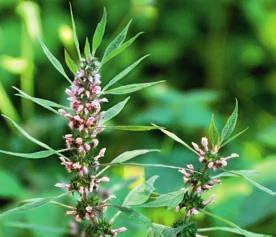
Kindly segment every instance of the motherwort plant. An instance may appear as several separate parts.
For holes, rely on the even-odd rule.
[[[65,49],[65,60],[68,67],[73,74],[72,81],[66,73],[62,65],[49,50],[41,40],[40,41],[43,50],[46,55],[55,68],[65,77],[70,84],[66,91],[69,103],[69,107],[58,104],[48,100],[33,97],[18,89],[19,96],[30,100],[53,112],[63,116],[68,121],[69,132],[63,136],[67,147],[60,150],[56,150],[34,138],[13,121],[6,117],[25,137],[47,150],[31,153],[15,153],[1,150],[2,153],[19,156],[27,158],[45,158],[51,155],[57,154],[62,164],[71,176],[71,180],[67,182],[58,183],[54,186],[65,190],[65,194],[57,197],[31,202],[22,207],[26,209],[43,205],[70,193],[74,198],[74,206],[62,205],[67,208],[67,214],[73,216],[73,220],[71,223],[71,232],[72,236],[91,237],[117,236],[119,233],[127,231],[125,227],[113,228],[113,222],[116,218],[112,221],[108,220],[105,214],[106,210],[111,206],[110,201],[115,197],[110,191],[106,189],[101,185],[110,181],[110,177],[103,174],[108,168],[114,164],[119,164],[135,157],[156,150],[140,150],[128,151],[123,153],[117,157],[109,164],[104,167],[101,163],[106,151],[106,147],[100,142],[99,134],[106,129],[115,129],[140,131],[153,129],[153,126],[108,126],[107,122],[118,114],[123,109],[129,98],[127,98],[105,111],[102,110],[102,104],[108,102],[107,96],[110,94],[119,95],[131,93],[159,83],[161,82],[130,84],[111,89],[109,88],[122,79],[140,63],[147,55],[139,59],[121,72],[112,79],[102,88],[101,74],[101,70],[104,65],[131,45],[140,34],[140,33],[130,39],[125,41],[130,23],[115,37],[107,47],[101,59],[96,57],[96,52],[101,43],[104,35],[106,24],[106,10],[97,26],[92,41],[92,48],[87,38],[85,43],[84,52],[81,53],[74,20],[71,8],[71,15],[73,30],[74,41],[78,58],[74,61]]]

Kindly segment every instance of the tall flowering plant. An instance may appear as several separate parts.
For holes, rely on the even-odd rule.
[[[48,145],[34,138],[10,118],[6,117],[24,136],[33,142],[46,149],[45,150],[33,153],[16,153],[8,151],[0,150],[3,153],[28,158],[45,158],[55,154],[59,157],[61,164],[71,176],[70,182],[56,183],[56,187],[63,189],[65,193],[56,197],[43,199],[25,204],[19,208],[27,209],[40,206],[50,202],[70,193],[75,199],[74,206],[62,205],[67,208],[66,214],[74,217],[70,225],[72,236],[91,237],[117,236],[119,233],[127,231],[125,227],[113,228],[113,223],[121,211],[116,214],[112,221],[107,219],[105,213],[108,207],[112,207],[110,201],[116,197],[108,190],[103,188],[102,184],[110,181],[109,177],[103,174],[108,168],[115,164],[120,164],[140,155],[157,150],[136,150],[124,152],[113,160],[109,165],[103,167],[101,161],[105,155],[106,148],[100,142],[99,134],[106,129],[115,129],[141,131],[154,129],[152,126],[108,126],[108,121],[120,113],[128,101],[129,97],[111,107],[105,111],[102,110],[102,104],[108,102],[107,96],[110,94],[118,95],[127,94],[152,86],[161,82],[130,84],[110,89],[114,84],[121,80],[147,57],[147,54],[130,65],[112,79],[102,88],[101,75],[101,69],[104,65],[131,45],[140,34],[140,33],[126,41],[126,38],[130,23],[110,42],[105,51],[101,60],[96,57],[96,52],[101,43],[105,31],[107,15],[105,9],[101,20],[98,24],[94,33],[91,46],[87,38],[85,43],[84,52],[81,52],[77,35],[72,9],[70,7],[74,41],[78,58],[77,60],[73,60],[67,51],[65,51],[65,61],[73,75],[72,79],[67,74],[62,65],[41,40],[40,43],[45,54],[53,65],[65,78],[70,84],[66,90],[69,106],[64,106],[48,100],[33,97],[16,88],[19,96],[30,100],[55,113],[63,116],[67,121],[69,132],[64,137],[66,148],[59,150],[55,150]],[[19,210],[16,208],[3,213],[3,215]],[[113,206],[120,210],[120,207]]]

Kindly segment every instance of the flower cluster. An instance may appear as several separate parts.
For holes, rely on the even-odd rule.
[[[105,154],[106,148],[97,149],[99,142],[97,135],[103,131],[103,129],[100,124],[102,119],[101,108],[102,103],[107,102],[107,98],[101,98],[101,83],[99,69],[99,63],[96,59],[92,58],[82,59],[79,69],[70,88],[65,90],[70,102],[70,109],[66,110],[59,110],[60,114],[68,119],[68,125],[71,131],[64,136],[69,155],[60,157],[61,163],[69,173],[73,173],[74,175],[70,183],[57,183],[56,186],[78,194],[79,199],[75,207],[74,207],[66,213],[73,216],[75,220],[72,224],[72,233],[77,236],[92,237],[99,237],[107,235],[114,236],[126,230],[124,227],[117,229],[112,229],[111,224],[104,220],[103,214],[106,208],[108,203],[114,196],[101,188],[101,184],[109,181],[109,177],[105,176],[101,177],[96,176],[100,164],[100,160]],[[81,228],[86,220],[89,224],[85,228]]]
[[[229,156],[221,157],[218,153],[219,150],[217,146],[212,147],[210,150],[208,140],[205,136],[201,140],[201,146],[195,143],[192,143],[193,146],[198,155],[198,159],[203,165],[202,170],[196,170],[192,164],[188,164],[185,168],[180,168],[179,171],[183,176],[184,181],[190,188],[184,195],[182,202],[177,206],[177,211],[184,207],[186,211],[185,216],[188,217],[197,214],[199,210],[203,208],[214,200],[213,196],[206,200],[203,200],[202,193],[211,189],[215,185],[220,183],[220,179],[211,178],[208,170],[215,170],[226,166],[229,159],[234,158],[239,156],[238,154],[234,153]]]

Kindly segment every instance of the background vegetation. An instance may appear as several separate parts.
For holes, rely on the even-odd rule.
[[[132,18],[131,34],[141,31],[146,32],[128,51],[102,68],[104,84],[117,72],[146,53],[152,54],[140,67],[126,79],[130,82],[142,82],[166,80],[166,83],[132,95],[131,101],[122,113],[113,121],[122,124],[149,124],[153,122],[166,127],[177,134],[188,142],[197,141],[206,131],[212,113],[216,113],[216,118],[220,125],[232,109],[235,97],[239,98],[240,106],[239,130],[249,126],[248,131],[224,150],[227,155],[229,151],[240,153],[241,157],[232,161],[230,169],[253,169],[257,171],[254,179],[276,191],[276,71],[275,67],[276,47],[276,0],[217,0],[101,0],[72,0],[80,40],[84,42],[86,34],[90,37],[102,13],[104,5],[108,9],[108,27],[104,45]],[[14,96],[13,85],[33,95],[66,104],[64,89],[68,84],[48,62],[37,42],[36,37],[41,36],[51,50],[59,59],[63,59],[63,46],[74,55],[72,34],[70,26],[69,6],[67,1],[32,1],[0,0],[0,111],[17,121],[34,136],[48,143],[55,148],[64,147],[62,136],[66,131],[65,123],[61,118],[26,101]],[[41,160],[27,160],[1,155],[0,164],[0,203],[2,211],[27,198],[56,195],[59,191],[52,186],[58,181],[66,180],[66,174],[55,157]],[[227,180],[215,190],[217,202],[209,208],[212,212],[224,216],[248,230],[276,235],[276,211],[275,198],[256,190],[244,180],[239,178],[232,178]],[[125,150],[144,148],[161,148],[161,153],[148,155],[138,161],[180,165],[196,161],[196,157],[158,132],[140,133],[107,131],[102,137],[103,143],[108,147],[107,158],[112,158]],[[68,221],[63,209],[50,205],[19,214],[0,219],[0,236],[48,236],[55,237],[62,236],[62,228]],[[157,187],[160,192],[173,191],[183,184],[181,177],[177,172],[156,168],[145,169],[134,167],[112,169],[113,177],[111,186],[117,193],[119,203],[127,192],[131,181],[142,182],[141,175],[149,176],[156,174],[160,176]],[[0,135],[0,148],[21,152],[32,152],[38,148],[15,133],[1,118]],[[176,215],[174,211],[162,210],[145,210],[145,214],[156,222],[168,225],[174,222]],[[129,228],[129,232],[121,236],[144,237],[146,232],[135,220],[127,219],[122,224]],[[217,225],[213,219],[197,216],[202,226]],[[16,222],[27,223],[19,228],[13,228]],[[109,103],[114,104],[120,100],[118,96]],[[213,235],[221,237],[221,232]],[[123,191],[117,192],[123,186]]]

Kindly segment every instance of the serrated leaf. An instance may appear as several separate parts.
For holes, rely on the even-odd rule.
[[[264,237],[264,235],[262,235],[250,232],[243,229],[239,227],[239,226],[232,222],[222,217],[209,212],[204,210],[201,210],[201,212],[203,212],[205,214],[223,222],[228,225],[234,228],[237,234],[244,235],[242,236],[249,237],[262,237],[260,236]]]
[[[138,132],[145,131],[155,130],[156,128],[154,126],[150,126],[134,125],[122,125],[120,126],[104,126],[105,129],[121,130],[124,131],[134,131]]]
[[[130,65],[121,72],[115,76],[115,77],[111,79],[103,89],[103,91],[107,90],[108,88],[116,83],[122,79],[129,73],[137,66],[146,58],[150,55],[146,55],[142,57]]]
[[[158,82],[143,83],[131,84],[123,86],[118,87],[113,89],[108,90],[102,93],[105,94],[113,94],[118,95],[123,94],[127,94],[140,90],[144,89],[148,87],[156,85],[165,82],[163,81],[156,81]]]
[[[186,190],[177,190],[179,191],[171,192],[166,194],[162,194],[153,201],[146,203],[145,203],[142,205],[139,206],[143,207],[151,207],[149,208],[163,207],[174,208],[183,200],[184,194]]]
[[[39,42],[43,50],[43,51],[51,63],[55,68],[58,72],[59,72],[65,77],[68,82],[72,83],[68,76],[67,75],[62,65],[58,60],[49,50],[45,44],[39,39]]]
[[[37,159],[46,158],[50,156],[55,154],[57,152],[49,150],[40,151],[32,153],[18,153],[9,151],[1,150],[0,149],[0,153],[6,154],[8,155],[20,157],[24,158],[33,159]]]
[[[219,139],[219,133],[215,123],[214,115],[212,115],[209,127],[209,138],[211,142],[213,147],[217,145],[219,141],[220,137]]]
[[[110,120],[119,114],[122,110],[130,98],[131,97],[127,97],[126,99],[118,103],[112,107],[110,108],[106,111],[102,112],[103,118],[101,122],[103,123],[101,124],[103,124]]]
[[[35,97],[33,97],[29,95],[21,90],[15,87],[12,87],[20,93],[15,95],[17,95],[26,99],[30,100],[39,105],[57,114],[59,114],[54,108],[55,108],[70,109],[66,107],[57,103],[52,101],[39,98]]]
[[[197,231],[202,232],[218,231],[231,232],[229,233],[241,234],[240,231],[235,228],[227,227],[210,227],[208,228],[201,228]],[[247,236],[254,237],[273,237],[270,235],[262,234],[252,233],[254,232],[245,231],[246,234],[247,232]]]
[[[125,28],[113,39],[107,47],[105,51],[103,56],[102,61],[115,50],[119,47],[121,46],[125,39],[127,35],[129,27],[131,23],[131,21],[129,21]]]
[[[230,137],[234,130],[235,129],[238,117],[238,102],[236,99],[235,106],[235,107],[232,113],[228,119],[223,129],[221,134],[220,143],[223,143],[226,139]]]
[[[76,64],[72,58],[70,56],[66,50],[64,50],[64,55],[66,64],[72,73],[75,74],[77,72],[78,68]]]
[[[107,17],[106,10],[104,7],[103,15],[100,22],[98,24],[96,28],[95,32],[93,36],[92,45],[92,55],[94,56],[96,52],[96,51],[100,45],[102,41],[105,32]]]
[[[60,198],[66,196],[64,195],[68,195],[68,193],[64,193],[57,196],[52,197],[40,198],[36,198],[36,200],[32,202],[27,202],[27,203],[15,208],[10,209],[1,213],[0,214],[0,218],[4,217],[11,214],[22,212],[35,208],[40,207]]]
[[[89,41],[87,37],[86,38],[84,52],[84,54],[86,58],[90,58],[91,54],[91,51]]]
[[[166,135],[171,138],[177,142],[181,144],[196,154],[198,153],[190,146],[176,135],[173,133],[155,124],[152,125],[161,131]]]
[[[117,48],[112,51],[102,59],[101,63],[102,65],[106,63],[116,56],[123,52],[126,49],[143,33],[141,32],[140,32],[130,39]]]
[[[131,190],[128,194],[123,202],[123,206],[129,206],[138,205],[142,204],[148,200],[154,190],[155,190],[154,185],[155,182],[158,178],[158,176],[153,176],[140,185]]]
[[[160,150],[152,149],[139,149],[141,150],[137,150],[127,151],[121,154],[115,158],[113,159],[111,163],[122,163],[129,160],[141,155],[142,155],[152,152],[156,152]]]
[[[76,30],[75,22],[73,14],[73,12],[72,8],[71,3],[69,3],[70,9],[71,19],[73,31],[73,36],[74,42],[76,49],[79,59],[81,59],[81,56],[79,43]]]

